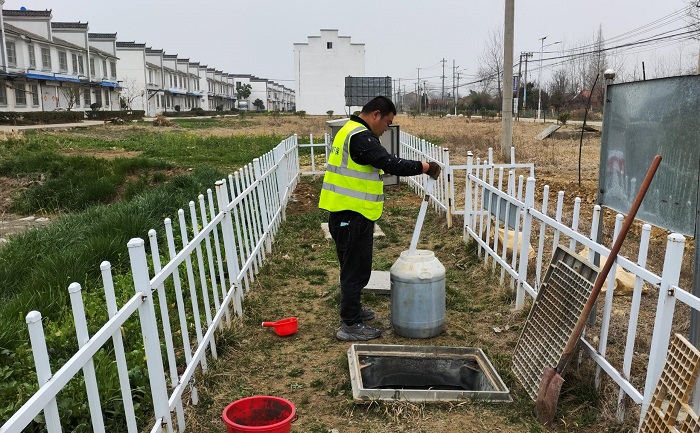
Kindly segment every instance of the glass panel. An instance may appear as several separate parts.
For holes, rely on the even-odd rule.
[[[700,76],[683,76],[629,83],[615,84],[608,87],[602,135],[599,180],[599,200],[603,205],[622,213],[628,212],[654,156],[659,153],[663,159],[638,213],[637,218],[662,228],[688,235],[694,235],[695,218],[700,162],[700,148],[697,143],[697,135],[700,128]]]

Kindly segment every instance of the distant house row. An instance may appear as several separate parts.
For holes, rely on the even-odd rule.
[[[2,34],[0,78],[0,111],[24,111],[87,110],[98,106],[106,110],[134,109],[146,111],[146,115],[151,116],[179,108],[182,112],[199,106],[204,110],[257,109],[252,103],[259,99],[266,110],[294,111],[295,107],[295,94],[293,90],[270,80],[246,74],[227,73],[212,67],[153,48],[144,43],[117,41],[117,33],[90,33],[88,23],[74,22],[52,22],[52,11],[3,10],[0,19],[0,30]],[[244,99],[239,98],[236,88],[250,84],[250,95]]]

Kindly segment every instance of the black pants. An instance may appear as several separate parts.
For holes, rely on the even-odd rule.
[[[370,278],[372,267],[373,240],[374,222],[354,211],[343,211],[339,212],[331,212],[329,218],[329,228],[331,235],[335,242],[337,255],[340,265],[340,290],[341,294],[340,307],[340,317],[343,322],[348,325],[361,322],[360,314],[361,308],[361,291],[367,284]]]

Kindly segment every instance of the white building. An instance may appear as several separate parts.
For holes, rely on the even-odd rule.
[[[296,93],[296,109],[305,111],[310,114],[324,114],[331,109],[337,114],[346,112],[344,92],[345,88],[345,76],[365,76],[365,44],[352,43],[350,36],[338,36],[338,30],[321,29],[320,36],[308,36],[308,43],[294,43],[294,62]]]
[[[96,104],[103,110],[119,110],[123,107],[135,110],[144,110],[147,116],[154,116],[165,111],[186,111],[201,107],[205,110],[230,110],[237,107],[236,82],[242,80],[235,74],[229,73],[150,47],[143,43],[117,41],[117,33],[91,33],[87,22],[52,22],[52,10],[3,10],[0,17],[0,111],[91,110],[91,105]],[[294,92],[268,80],[247,75],[247,82],[253,86],[254,96],[265,104],[265,109],[292,110],[294,105]],[[0,0],[0,7],[4,7],[4,0]]]

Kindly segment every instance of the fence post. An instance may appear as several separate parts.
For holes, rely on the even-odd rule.
[[[168,433],[174,432],[168,402],[168,393],[164,376],[164,368],[161,353],[149,275],[144,245],[144,241],[139,238],[133,238],[127,244],[134,282],[135,292],[141,295],[143,302],[138,308],[150,384],[155,416],[156,420],[160,420]]]
[[[286,165],[285,150],[283,146],[277,146],[274,150],[274,161],[276,165],[277,177],[277,188],[279,197],[279,201],[281,209],[281,216],[282,220],[286,220],[285,203],[286,177],[287,179]]]
[[[448,148],[444,148],[445,179],[446,179],[445,186],[446,184],[445,198],[447,201],[447,220],[448,228],[451,228],[453,223],[452,213],[453,211],[453,193],[454,189],[452,168],[450,163],[449,150]]]
[[[258,181],[258,186],[256,187],[259,205],[261,214],[262,214],[263,236],[266,236],[266,249],[269,254],[272,250],[271,245],[271,238],[269,220],[267,209],[266,201],[264,196],[263,187],[262,172],[259,158],[255,158],[253,161],[254,171],[254,181]]]
[[[225,181],[221,180],[216,182],[216,192],[219,210],[224,213],[224,219],[222,223],[222,229],[224,244],[224,248],[229,277],[229,282],[234,292],[233,300],[234,304],[234,312],[238,317],[242,316],[241,298],[242,296],[240,282],[238,278],[238,259],[233,238],[233,234],[232,223],[230,213],[227,209],[228,193]],[[228,293],[231,288],[229,288],[225,291]],[[229,308],[225,304],[224,308]]]
[[[30,337],[30,341],[39,385],[41,387],[51,379],[52,375],[43,327],[41,314],[37,311],[30,311],[27,315],[25,320],[27,324]],[[44,415],[46,423],[46,427],[49,433],[58,433],[62,432],[56,399],[53,397],[44,409]]]
[[[663,367],[669,343],[675,305],[675,293],[671,287],[678,284],[683,257],[685,237],[674,232],[668,238],[666,251],[659,290],[656,314],[650,350],[640,418],[640,424],[644,417]]]
[[[474,214],[472,200],[473,196],[472,189],[472,184],[469,177],[471,175],[473,163],[473,155],[472,151],[467,151],[467,163],[465,183],[465,212],[464,217],[463,238],[464,242],[469,242],[469,237],[467,227],[471,227],[475,231],[474,220],[473,222]]]
[[[535,177],[528,177],[526,185],[525,204],[522,232],[522,238],[518,276],[518,280],[516,298],[516,309],[522,309],[524,305],[525,295],[525,290],[523,286],[526,282],[527,276],[528,254],[532,221],[532,217],[530,210],[534,208]]]
[[[90,358],[83,367],[84,378],[92,424],[95,432],[104,432],[104,424],[93,358]],[[68,288],[79,349],[89,342],[89,336],[82,297],[82,289],[80,284],[74,282],[70,284]]]

